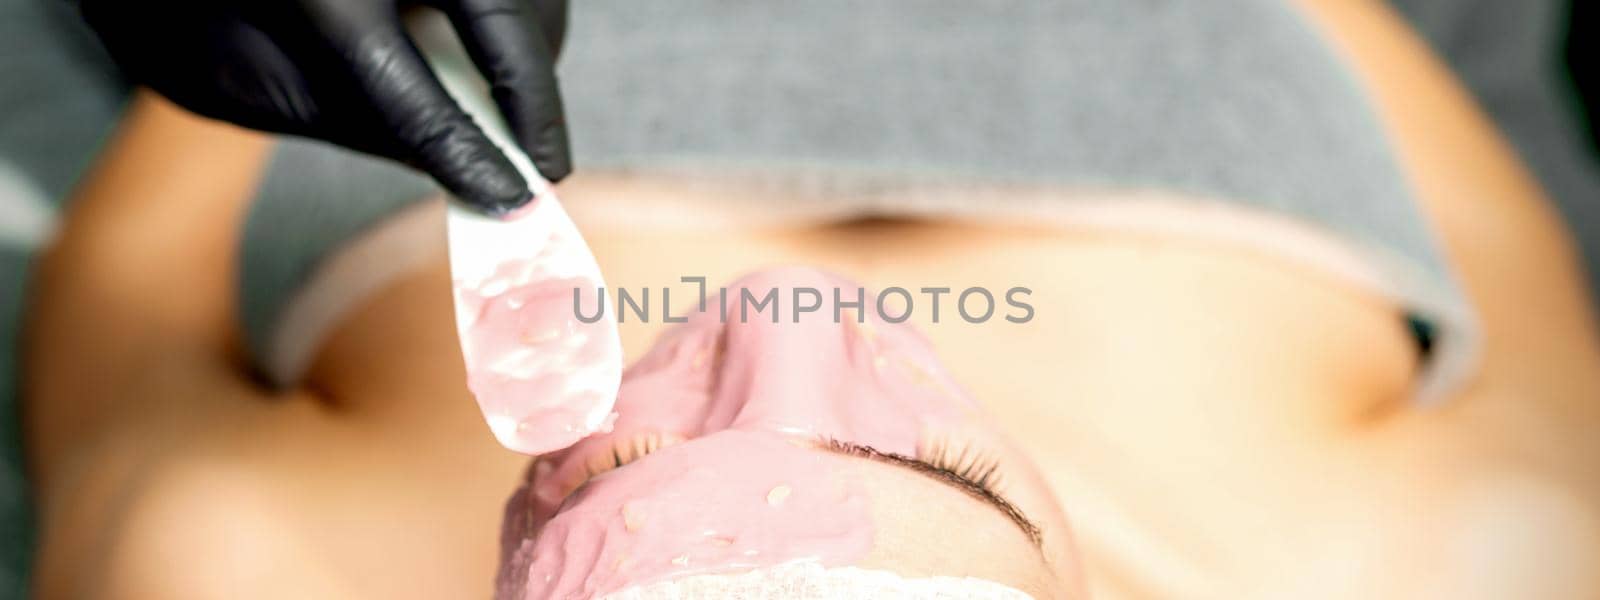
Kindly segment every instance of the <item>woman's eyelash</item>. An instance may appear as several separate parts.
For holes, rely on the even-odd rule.
[[[661,436],[657,434],[646,434],[625,439],[620,439],[613,443],[609,453],[604,452],[598,453],[586,463],[591,476],[623,466],[656,451],[663,446]]]
[[[1000,489],[1002,481],[1000,475],[1000,459],[970,442],[959,442],[943,437],[929,437],[917,446],[917,457],[927,463],[955,474],[992,492]]]
[[[1003,484],[1002,471],[993,455],[983,452],[971,443],[955,443],[950,439],[939,437],[927,438],[917,446],[917,457],[913,457],[879,450],[867,445],[824,437],[820,441],[821,447],[830,451],[902,466],[947,483],[971,495],[996,507],[1017,524],[1035,545],[1040,545],[1042,538],[1041,529],[998,492],[998,487]]]
[[[608,450],[600,450],[587,457],[584,462],[584,471],[582,477],[566,485],[564,491],[568,493],[580,486],[589,479],[602,473],[616,469],[633,462],[660,449],[683,441],[680,436],[657,433],[646,433],[616,440]]]
[[[955,483],[979,494],[999,498],[1005,482],[999,458],[990,452],[986,452],[970,441],[958,441],[942,436],[928,436],[918,443],[914,457],[884,451],[862,444],[824,437],[821,441],[822,446],[835,452],[877,459],[903,465]]]

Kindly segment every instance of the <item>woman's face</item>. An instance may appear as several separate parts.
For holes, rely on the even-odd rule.
[[[834,310],[834,294],[845,304],[856,301],[858,285],[815,270],[791,268],[757,273],[734,284],[662,339],[624,375],[613,429],[536,460],[526,482],[508,503],[498,589],[501,598],[544,598],[599,595],[641,584],[697,574],[747,570],[803,560],[893,572],[907,578],[954,576],[991,580],[1043,598],[1079,596],[1081,584],[1065,518],[1031,465],[993,429],[978,406],[945,373],[926,342],[910,327],[882,322],[871,304]],[[821,309],[804,313],[787,304],[816,304],[811,288],[821,296]],[[755,307],[775,289],[778,304]]]

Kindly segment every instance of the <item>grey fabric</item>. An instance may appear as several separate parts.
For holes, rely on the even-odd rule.
[[[437,187],[424,176],[391,161],[361,156],[340,148],[312,140],[288,139],[278,144],[263,183],[256,196],[242,236],[239,275],[240,318],[248,346],[257,360],[272,355],[271,337],[289,301],[327,256],[347,239],[399,209],[435,194]]]
[[[1392,247],[1437,273],[1443,270],[1375,122],[1349,77],[1297,16],[1274,0],[1170,0],[950,1],[907,4],[840,0],[758,4],[714,0],[680,0],[668,3],[592,0],[575,4],[562,70],[577,163],[587,168],[674,166],[699,161],[727,167],[813,164],[848,172],[869,169],[999,181],[1119,188],[1159,188],[1229,199],[1326,224],[1359,239]]]
[[[667,3],[591,0],[574,5],[562,71],[577,164],[586,169],[778,173],[802,167],[813,174],[1117,190],[1176,192],[1278,213],[1329,229],[1381,261],[1392,292],[1437,333],[1434,356],[1460,377],[1476,348],[1475,321],[1433,241],[1366,99],[1347,72],[1297,12],[1279,0],[1059,0],[1051,2],[973,0],[906,3],[835,0],[777,3],[683,0]],[[936,211],[941,207],[905,205],[884,208],[899,212]]]
[[[62,198],[90,159],[119,112],[127,89],[92,36],[81,25],[70,3],[51,0],[0,0],[0,87],[0,156],[33,179],[32,183],[51,200]]]

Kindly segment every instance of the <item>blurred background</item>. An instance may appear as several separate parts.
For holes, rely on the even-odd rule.
[[[23,595],[32,535],[14,417],[16,379],[15,348],[31,253],[48,237],[55,212],[115,119],[126,85],[109,66],[99,48],[78,23],[68,0],[0,0],[0,416],[0,493],[0,600]],[[1592,290],[1600,276],[1600,58],[1594,35],[1600,28],[1600,8],[1579,0],[1389,0],[1455,69],[1532,169],[1575,231],[1589,263]],[[63,43],[40,46],[41,35]],[[61,126],[63,112],[73,116]]]
[[[1595,119],[1595,115],[1600,115],[1600,73],[1594,57],[1600,50],[1593,37],[1600,29],[1600,10],[1593,5],[1580,2],[1570,8],[1569,26],[1566,32],[1565,49],[1563,60],[1573,82],[1573,90],[1579,97],[1587,122],[1591,152],[1600,146],[1600,127]]]

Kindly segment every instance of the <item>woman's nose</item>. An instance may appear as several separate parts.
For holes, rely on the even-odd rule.
[[[842,399],[861,397],[863,379],[855,376],[876,369],[871,326],[858,324],[858,309],[834,310],[835,289],[853,302],[860,287],[839,277],[815,269],[787,268],[758,273],[727,287],[722,360],[718,394],[735,394],[746,399],[737,415],[725,415],[731,420],[749,419],[782,420],[785,427],[803,427],[814,431],[829,418],[826,413]],[[821,295],[820,308],[814,298]]]

